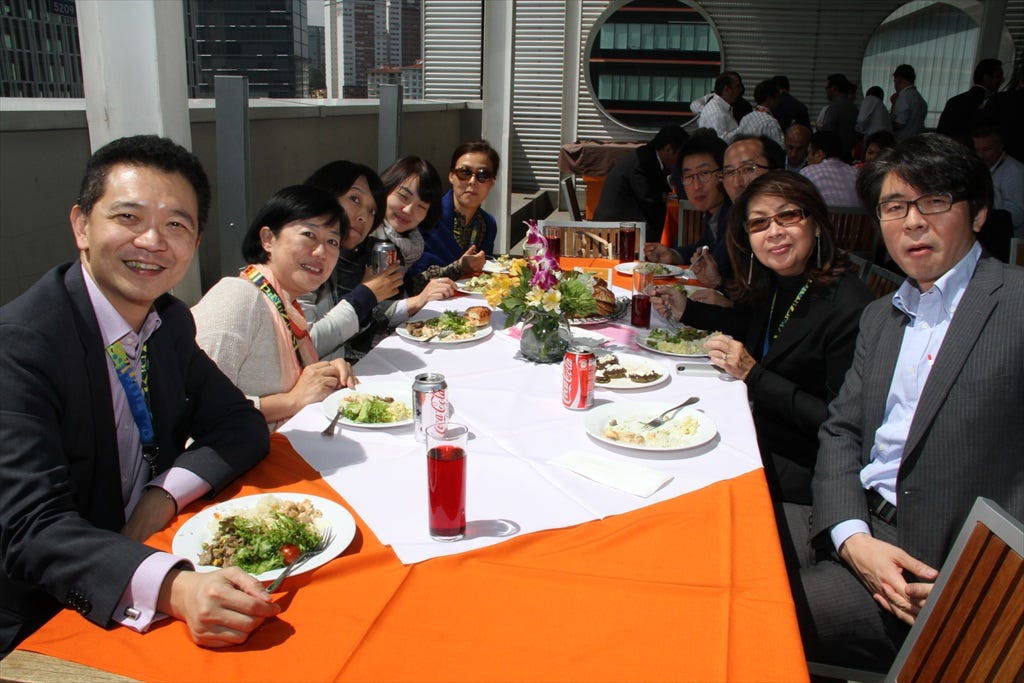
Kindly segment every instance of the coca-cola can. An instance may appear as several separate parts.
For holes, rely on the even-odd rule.
[[[388,241],[382,241],[375,244],[372,251],[371,258],[371,267],[374,273],[379,273],[384,271],[391,265],[398,261],[398,251],[396,245]]]
[[[585,410],[593,407],[596,373],[596,361],[594,353],[585,347],[570,347],[564,355],[562,370],[562,402],[565,407],[574,410]]]
[[[412,385],[414,425],[416,441],[425,442],[426,438],[426,430],[445,424],[448,420],[448,404],[446,394],[447,385],[443,374],[436,373],[424,373],[416,376]]]

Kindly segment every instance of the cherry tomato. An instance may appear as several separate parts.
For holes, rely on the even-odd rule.
[[[297,560],[301,553],[300,549],[295,544],[285,544],[280,549],[284,564],[289,565]]]

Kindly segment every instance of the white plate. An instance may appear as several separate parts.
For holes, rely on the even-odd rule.
[[[678,277],[683,275],[684,270],[677,266],[669,264],[657,264],[666,269],[667,273],[655,275],[655,279],[663,278]],[[621,274],[631,276],[635,268],[638,264],[646,262],[635,262],[620,263],[614,267],[615,271]]]
[[[708,358],[708,353],[686,354],[678,353],[662,350],[648,343],[646,334],[641,333],[636,336],[635,341],[638,346],[656,353],[675,357],[694,358]]]
[[[401,337],[408,340],[419,343],[425,343],[429,345],[448,345],[461,344],[485,338],[491,335],[494,329],[489,325],[477,328],[473,336],[465,339],[438,338],[425,342],[420,338],[414,336],[403,326],[397,327],[395,331]]]
[[[339,405],[344,397],[352,393],[377,395],[384,397],[391,397],[397,402],[404,404],[412,410],[411,384],[395,382],[368,382],[358,384],[356,389],[342,389],[331,394],[325,398],[321,404],[321,410],[328,419],[333,419]],[[356,422],[343,417],[339,420],[340,424],[354,427],[374,429],[384,429],[398,427],[410,424],[414,421],[411,415],[408,419],[393,422],[379,423],[366,423]]]
[[[670,374],[664,367],[648,358],[639,355],[616,352],[612,354],[600,354],[598,358],[602,355],[614,355],[622,366],[629,372],[634,372],[638,370],[654,370],[662,375],[657,379],[646,383],[634,382],[627,377],[615,378],[606,383],[595,383],[596,388],[627,390],[641,389],[661,385],[670,380]]]
[[[484,263],[481,270],[485,273],[505,273],[509,272],[509,266],[505,266],[496,261],[488,259]]]
[[[647,421],[655,418],[662,412],[672,407],[675,402],[669,401],[652,402],[630,401],[631,402],[608,403],[593,407],[585,416],[584,422],[585,429],[590,436],[598,440],[611,445],[635,450],[664,452],[692,448],[705,444],[717,435],[717,427],[712,419],[702,412],[691,408],[683,408],[666,425],[690,415],[698,421],[697,433],[681,438],[678,442],[668,446],[651,446],[628,443],[611,439],[603,434],[610,419],[615,418],[621,422],[625,420],[638,420]]]
[[[466,280],[461,280],[455,282],[457,291],[461,293],[470,296],[483,298],[483,292],[470,289],[465,286]]]
[[[579,345],[594,348],[609,342],[611,338],[599,332],[574,326],[571,332],[573,342]],[[569,332],[563,327],[559,327],[559,333],[561,338],[568,341],[569,337]]]
[[[204,509],[186,522],[175,535],[172,541],[172,554],[190,560],[198,572],[211,572],[219,568],[199,564],[199,556],[203,543],[212,540],[220,517],[255,509],[263,498],[271,496],[280,500],[299,502],[307,499],[321,514],[317,524],[321,530],[330,528],[335,536],[325,550],[306,561],[293,571],[293,575],[303,574],[323,565],[338,556],[348,547],[355,535],[356,525],[352,515],[342,506],[330,500],[313,495],[297,493],[277,492],[275,493],[251,495],[223,502]],[[268,582],[276,578],[284,569],[279,568],[256,575],[257,580]]]

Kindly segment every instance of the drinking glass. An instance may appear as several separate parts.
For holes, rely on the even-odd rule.
[[[561,255],[561,238],[557,231],[551,230],[545,235],[548,245],[548,254],[556,259],[560,259]]]
[[[465,504],[466,498],[466,455],[469,430],[465,425],[454,423],[437,423],[426,430],[428,493],[429,503],[429,534],[436,541],[454,541],[464,538],[466,526]]]
[[[635,260],[636,250],[636,224],[631,222],[624,222],[619,224],[619,229],[617,235],[617,251],[618,257],[621,262],[630,262]]]
[[[645,264],[637,264],[632,273],[632,287],[633,293],[631,307],[631,324],[635,327],[650,328],[651,304],[649,294],[649,289],[654,283],[654,272]]]

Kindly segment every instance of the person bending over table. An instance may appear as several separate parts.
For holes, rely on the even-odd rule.
[[[142,544],[196,498],[215,494],[266,456],[270,440],[261,415],[195,344],[195,328],[187,307],[168,293],[187,273],[208,217],[211,189],[198,159],[172,141],[154,135],[115,139],[91,156],[70,220],[80,260],[56,267],[0,311],[0,375],[4,394],[0,415],[0,658],[65,605],[103,628],[119,623],[142,633],[166,615],[186,621],[192,640],[208,648],[241,643],[265,620],[281,611],[256,579],[236,568],[197,574],[189,562]]]
[[[656,286],[652,303],[662,316],[702,329],[726,332],[712,337],[706,344],[712,363],[747,384],[766,473],[774,498],[786,501],[811,503],[810,483],[818,448],[818,431],[852,361],[860,313],[872,297],[843,252],[836,248],[826,205],[811,182],[794,172],[774,171],[755,178],[733,207],[727,236],[734,272],[744,274],[730,283],[729,292],[737,306],[727,307],[687,300],[684,292],[673,286]]]
[[[346,358],[355,361],[366,352],[352,348],[348,342],[358,334],[367,330],[372,322],[374,309],[379,303],[396,295],[402,285],[403,271],[398,263],[380,273],[374,273],[370,267],[370,244],[366,239],[381,223],[384,213],[378,210],[385,202],[386,192],[376,172],[364,165],[342,160],[327,163],[316,171],[304,182],[334,195],[348,219],[349,229],[343,239],[337,265],[329,280],[315,292],[300,298],[317,353],[323,358]]]
[[[678,195],[682,196],[680,188],[684,190],[686,198],[703,214],[704,228],[698,242],[681,247],[667,247],[659,243],[645,243],[645,257],[648,261],[672,264],[690,264],[696,276],[704,283],[706,276],[704,258],[710,258],[715,262],[716,272],[727,278],[731,273],[726,242],[726,235],[730,203],[722,185],[722,168],[726,145],[722,140],[709,132],[699,131],[682,146],[680,160],[673,173],[673,181]],[[721,280],[715,282],[707,281],[713,286],[719,286]]]
[[[242,253],[248,265],[239,276],[223,277],[193,308],[199,344],[224,373],[256,404],[273,430],[305,406],[317,402],[339,388],[355,386],[356,378],[345,360],[320,361],[308,333],[307,324],[296,298],[321,287],[335,267],[347,222],[334,196],[311,186],[299,185],[282,189],[273,195],[257,214],[243,238]]]
[[[488,254],[492,254],[497,228],[495,219],[480,207],[493,187],[500,165],[500,155],[485,141],[462,143],[453,153],[448,178],[453,188],[441,199],[441,217],[436,226],[424,233],[424,253],[412,266],[409,271],[414,289],[421,289],[429,279],[445,277],[455,280],[480,272]]]
[[[864,168],[857,184],[861,199],[876,215],[888,252],[909,277],[896,292],[869,305],[863,315],[852,366],[820,432],[821,445],[812,485],[814,505],[784,505],[793,552],[787,558],[796,571],[791,582],[807,656],[818,661],[887,669],[931,591],[938,572],[977,496],[987,496],[1019,520],[1024,516],[1024,469],[1020,455],[1024,436],[1024,269],[1002,264],[975,241],[993,199],[991,180],[982,161],[963,145],[938,133],[912,137]]]

